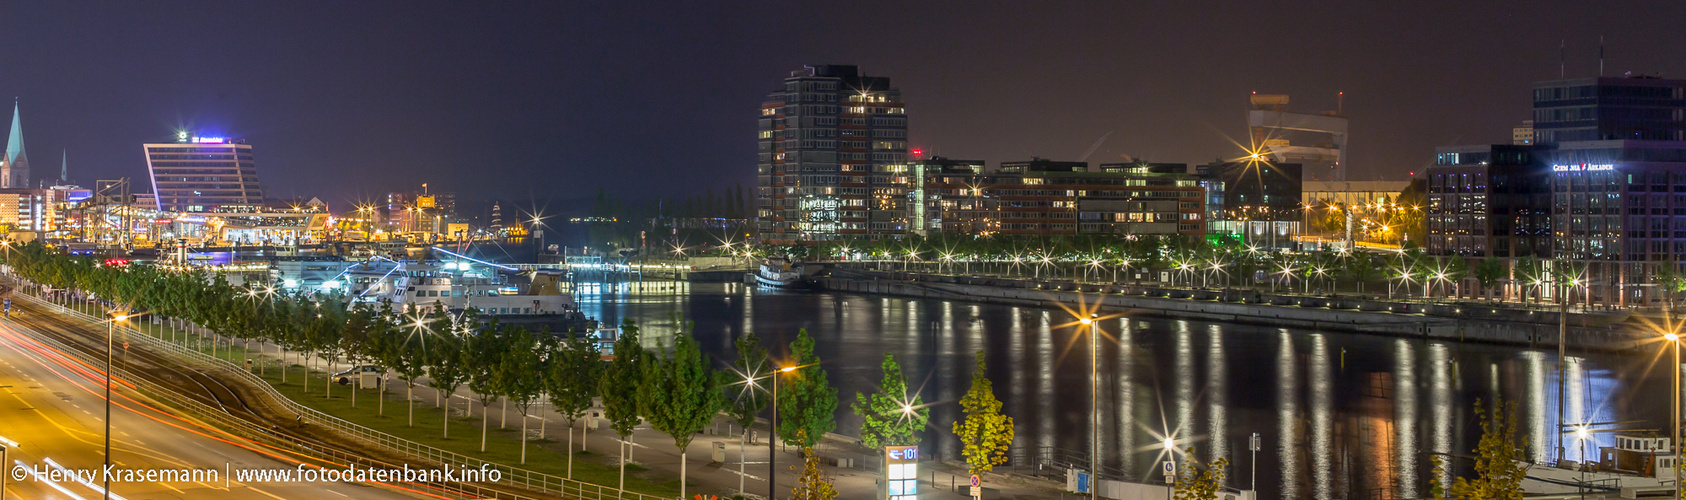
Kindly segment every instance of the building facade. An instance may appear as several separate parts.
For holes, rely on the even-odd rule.
[[[1553,236],[1557,238],[1555,257],[1584,263],[1589,281],[1594,284],[1588,292],[1587,300],[1626,303],[1654,298],[1659,294],[1646,285],[1663,266],[1674,266],[1678,272],[1686,255],[1686,142],[1617,140],[1561,142],[1552,153],[1551,170]]]
[[[758,230],[764,242],[783,243],[900,236],[908,231],[905,208],[906,185],[897,186],[889,179],[906,174],[908,161],[907,118],[900,91],[891,85],[890,78],[865,76],[855,66],[827,65],[806,67],[792,72],[761,106],[758,122],[757,203]]]
[[[1547,148],[1512,145],[1454,146],[1437,148],[1436,162],[1426,170],[1427,188],[1425,223],[1430,238],[1424,245],[1431,255],[1444,255],[1551,258],[1552,254],[1551,182],[1550,153]]]
[[[949,159],[942,157],[922,158],[909,166],[907,177],[908,187],[907,215],[910,233],[924,236],[936,233],[972,234],[987,236],[1001,232],[997,198],[984,192],[986,164],[982,161]]]
[[[1538,82],[1533,85],[1533,138],[1536,144],[1612,140],[1686,141],[1686,80],[1641,77],[1604,77],[1554,80]]]
[[[1240,239],[1250,244],[1276,248],[1291,248],[1300,234],[1303,214],[1301,165],[1293,163],[1279,163],[1262,160],[1225,161],[1196,166],[1199,183],[1207,189],[1209,203],[1218,203],[1221,196],[1221,208],[1208,210],[1208,230],[1211,234]]]
[[[158,210],[186,212],[208,212],[227,205],[260,206],[264,200],[253,160],[252,147],[240,138],[192,137],[184,132],[179,134],[176,142],[143,144]]]
[[[1512,129],[1512,145],[1535,145],[1533,120],[1524,120],[1520,125]]]
[[[926,214],[937,214],[932,223],[944,233],[991,235],[996,234],[1038,236],[1094,234],[1129,235],[1199,235],[1204,233],[1204,191],[1185,164],[1162,164],[1144,163],[1091,165],[1087,163],[1034,159],[1029,161],[1005,162],[994,168],[981,168],[981,162],[945,166],[944,170],[927,170],[923,178],[927,193]]]
[[[1618,305],[1654,303],[1663,299],[1654,282],[1659,271],[1669,265],[1679,269],[1686,256],[1686,81],[1643,77],[1543,80],[1533,85],[1533,146],[1439,147],[1435,165],[1429,169],[1428,248],[1434,254],[1479,257],[1538,257],[1549,260],[1548,266],[1572,265],[1582,285],[1570,295],[1577,302]]]

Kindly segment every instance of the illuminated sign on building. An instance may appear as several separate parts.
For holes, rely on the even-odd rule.
[[[1582,163],[1575,165],[1553,165],[1551,169],[1555,172],[1582,171],[1609,171],[1614,170],[1614,164],[1594,164]]]
[[[420,208],[434,208],[436,205],[435,197],[431,196],[418,196],[416,199],[416,206]]]
[[[885,493],[887,500],[916,500],[918,489],[918,475],[917,466],[919,451],[917,446],[887,446],[885,450],[886,454],[885,469],[886,479],[883,483],[886,489]]]

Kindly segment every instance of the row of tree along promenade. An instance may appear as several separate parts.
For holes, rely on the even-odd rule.
[[[1168,285],[1190,287],[1245,287],[1322,294],[1341,292],[1424,300],[1470,299],[1543,306],[1569,296],[1570,307],[1640,308],[1672,307],[1686,286],[1686,275],[1667,265],[1645,267],[1642,274],[1613,279],[1588,270],[1587,261],[1532,258],[1505,258],[1427,255],[1421,248],[1323,248],[1311,251],[1284,251],[1229,238],[1200,238],[1183,236],[1082,234],[1054,236],[1003,236],[937,235],[896,240],[822,242],[803,245],[731,245],[710,247],[713,253],[750,259],[767,256],[790,255],[809,262],[939,274],[974,274],[1006,277],[1093,282],[1163,281]],[[1642,299],[1612,296],[1619,290],[1643,292]]]
[[[733,418],[746,435],[758,415],[775,406],[778,440],[803,451],[804,466],[791,494],[796,498],[832,498],[837,492],[820,468],[814,446],[836,426],[832,416],[839,400],[811,338],[804,331],[788,346],[789,358],[775,360],[753,333],[736,339],[738,358],[722,370],[705,358],[686,327],[656,349],[646,349],[637,324],[624,322],[607,363],[598,345],[582,335],[538,332],[479,318],[473,310],[454,315],[438,309],[414,314],[395,314],[387,304],[360,304],[336,295],[281,294],[268,287],[233,287],[214,275],[143,265],[106,266],[99,258],[58,254],[42,245],[30,244],[5,251],[5,264],[34,291],[99,314],[126,315],[144,332],[252,367],[259,375],[298,398],[309,400],[312,366],[322,367],[321,399],[334,400],[330,363],[372,364],[393,372],[405,386],[406,429],[417,426],[414,391],[419,382],[441,394],[455,394],[460,387],[473,394],[481,409],[480,454],[488,450],[492,405],[513,406],[523,418],[517,460],[526,465],[529,447],[526,417],[545,407],[568,421],[569,438],[561,473],[572,478],[576,454],[571,432],[600,401],[603,416],[623,444],[616,462],[616,482],[662,496],[686,493],[686,449],[722,411]],[[909,394],[896,361],[886,355],[883,384],[871,394],[858,394],[852,409],[864,419],[861,440],[868,448],[918,444],[930,413],[918,394]],[[981,352],[971,389],[961,401],[964,417],[947,425],[962,442],[969,471],[981,474],[1006,461],[1013,427],[983,374]],[[680,479],[674,488],[657,481],[628,485],[626,472],[633,432],[642,422],[671,437],[680,454]],[[450,440],[449,410],[440,413],[438,438],[422,441],[462,450],[468,442]],[[338,398],[356,409],[356,382]],[[384,418],[385,387],[376,398],[377,418]],[[270,359],[282,361],[271,376]]]

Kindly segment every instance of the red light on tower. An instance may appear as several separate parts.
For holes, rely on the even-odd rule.
[[[925,152],[921,149],[913,149],[911,152],[912,155],[916,157],[922,157],[924,153]]]

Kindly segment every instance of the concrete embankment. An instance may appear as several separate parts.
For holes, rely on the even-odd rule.
[[[820,290],[977,302],[1029,307],[1077,309],[1081,304],[1099,305],[1102,314],[1121,313],[1132,315],[1261,325],[1322,331],[1345,331],[1407,337],[1526,346],[1556,346],[1561,315],[1555,311],[1513,309],[1475,304],[1430,304],[1362,298],[1334,298],[1271,294],[1248,290],[1187,290],[1152,286],[1034,283],[1026,287],[1023,280],[930,276],[883,276],[853,273],[849,276],[824,276],[812,278]],[[1568,347],[1580,349],[1629,350],[1648,338],[1646,334],[1624,327],[1621,315],[1569,313]]]

